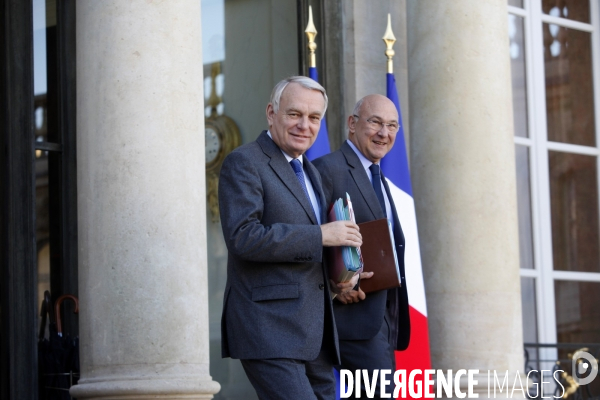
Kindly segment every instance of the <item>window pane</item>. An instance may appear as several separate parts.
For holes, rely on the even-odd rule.
[[[551,151],[549,154],[553,253],[555,270],[571,271],[600,272],[599,244],[598,195],[596,157]]]
[[[47,152],[37,150],[36,159],[34,164],[35,168],[35,184],[36,196],[35,200],[36,208],[36,236],[37,258],[37,297],[38,317],[39,315],[39,308],[44,298],[44,291],[50,291],[50,265],[51,261],[50,252],[50,209],[48,166],[48,157]]]
[[[538,334],[536,305],[536,301],[535,278],[531,278],[521,277],[522,319],[523,317],[523,341],[526,343],[538,343]]]
[[[526,76],[525,51],[524,24],[524,18],[509,14],[508,18],[509,28],[509,46],[511,61],[512,89],[513,97],[513,112],[515,136],[528,137],[527,122],[527,99]]]
[[[600,305],[600,282],[555,281],[555,296],[557,331],[557,336],[558,342],[567,343],[600,343]]]
[[[36,150],[34,163],[35,175],[35,196],[37,269],[37,294],[36,303],[38,319],[38,323],[41,323],[40,312],[40,306],[46,290],[50,291],[50,229],[49,164],[47,151]],[[33,10],[33,25],[34,97],[34,125],[36,141],[41,142],[47,141],[48,131],[47,94],[47,27],[47,9],[45,0],[33,0],[32,4]]]
[[[555,291],[557,343],[600,343],[600,299],[600,282],[555,281]],[[588,387],[592,394],[600,394],[600,379],[595,379]],[[564,349],[559,352],[559,359],[570,360],[573,349]],[[560,367],[572,375],[571,362],[562,362]],[[598,347],[588,350],[598,358]]]
[[[508,5],[514,6],[518,7],[523,8],[523,0],[508,0]]]
[[[532,212],[531,208],[529,154],[529,148],[525,146],[517,145],[515,147],[516,164],[517,186],[518,217],[519,227],[520,259],[520,268],[533,269],[534,267],[533,245],[532,222]]]
[[[571,19],[582,22],[590,22],[590,15],[589,0],[542,0],[542,9],[544,13],[552,16]]]
[[[591,146],[595,146],[595,129],[594,106],[591,52],[591,34],[550,24],[544,24],[544,46],[548,140],[553,141]]]
[[[536,306],[536,299],[535,278],[531,278],[521,277],[521,289],[522,311],[523,339],[523,343],[538,343],[538,330]],[[541,370],[539,361],[540,359],[539,349],[535,347],[526,347],[525,349],[526,363],[528,368]]]
[[[47,43],[46,36],[47,19],[46,4],[46,0],[33,0],[33,24],[34,28],[33,37],[34,41],[33,46],[34,72],[34,95],[37,96],[41,94],[45,94],[47,91],[46,44]]]

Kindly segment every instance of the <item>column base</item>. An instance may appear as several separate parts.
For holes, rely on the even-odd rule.
[[[164,399],[174,400],[207,399],[212,399],[214,394],[220,390],[220,385],[209,376],[195,379],[184,379],[180,378],[168,379],[132,379],[116,380],[114,379],[102,381],[98,379],[87,380],[82,378],[77,385],[70,388],[70,395],[76,399],[113,400]]]

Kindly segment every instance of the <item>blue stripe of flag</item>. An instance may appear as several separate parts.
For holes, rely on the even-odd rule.
[[[329,154],[331,150],[328,135],[327,125],[325,117],[322,118],[320,129],[317,138],[311,147],[306,153],[307,158],[312,161],[313,160],[324,155]],[[309,77],[314,80],[318,82],[318,70],[314,67],[309,67]]]
[[[393,73],[387,73],[387,96],[395,105],[397,109],[399,118],[399,124],[400,128],[396,136],[395,144],[390,152],[388,152],[381,162],[382,173],[399,188],[412,197],[412,191],[406,147],[399,99],[396,87],[395,78]]]

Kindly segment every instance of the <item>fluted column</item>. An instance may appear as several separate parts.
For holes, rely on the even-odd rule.
[[[509,371],[511,385],[517,370],[523,370],[523,354],[513,127],[506,0],[458,0],[450,2],[431,0],[407,0],[411,136],[411,165],[427,296],[433,367],[443,369],[471,369]],[[483,375],[478,385],[486,385]]]
[[[209,399],[220,387],[209,375],[209,356],[206,245],[206,224],[200,0],[184,0],[169,2],[105,0],[77,2],[77,130],[78,194],[81,379],[71,390],[72,396],[81,399]]]

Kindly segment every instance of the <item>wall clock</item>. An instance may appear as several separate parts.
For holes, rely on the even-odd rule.
[[[241,144],[241,137],[239,129],[236,123],[229,117],[223,114],[218,116],[217,107],[221,102],[221,98],[216,93],[216,78],[220,73],[220,62],[212,63],[211,72],[211,93],[206,105],[211,108],[211,116],[205,120],[205,151],[207,194],[207,203],[211,213],[213,222],[219,222],[218,189],[218,181],[221,166],[225,158],[230,152]]]

